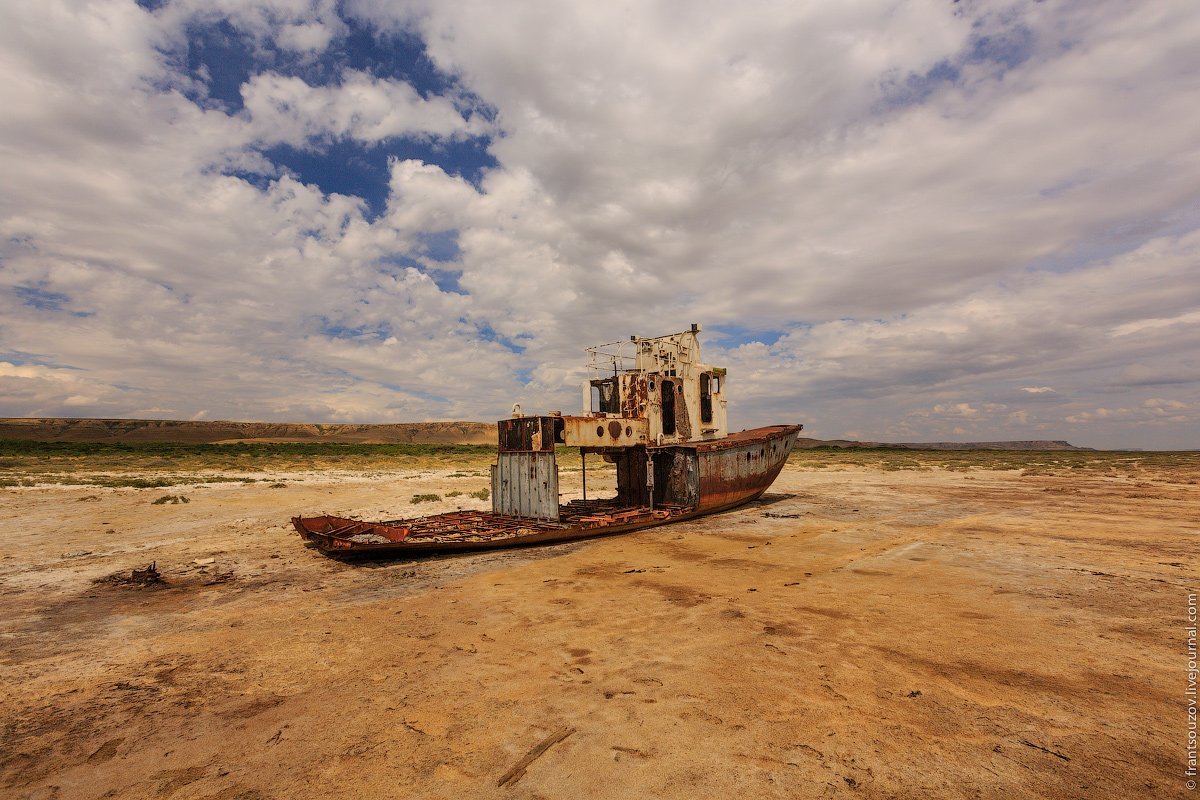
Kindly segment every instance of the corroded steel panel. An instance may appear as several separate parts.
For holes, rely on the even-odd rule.
[[[507,419],[498,421],[498,443],[500,451],[518,452],[529,451],[552,452],[557,441],[561,442],[560,436],[562,429],[561,417],[551,416],[533,416]]]
[[[558,473],[553,452],[499,452],[493,475],[493,509],[494,513],[531,518],[557,520],[559,516],[558,493]]]
[[[647,375],[640,373],[627,373],[621,377],[621,415],[628,418],[646,418],[649,404],[648,383]]]
[[[606,417],[583,417],[565,416],[560,418],[563,424],[563,444],[574,447],[628,447],[646,444],[648,439],[648,428],[646,419]]]
[[[694,448],[683,447],[657,448],[653,451],[654,479],[654,499],[656,507],[664,505],[687,507],[694,507],[699,502],[699,476],[698,455]]]
[[[618,500],[623,503],[637,505],[647,505],[649,501],[647,490],[647,452],[645,448],[639,447],[626,450],[614,451],[612,456],[616,469]]]

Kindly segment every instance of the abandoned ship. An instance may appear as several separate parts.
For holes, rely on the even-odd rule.
[[[398,554],[470,550],[540,544],[632,531],[727,510],[755,499],[769,487],[787,461],[802,425],[777,425],[728,434],[725,396],[726,370],[701,363],[697,324],[684,332],[649,338],[639,337],[586,349],[591,377],[583,385],[583,409],[581,415],[524,416],[515,405],[512,418],[498,421],[498,453],[491,472],[492,511],[458,511],[413,519],[367,522],[331,516],[293,517],[293,526],[310,544],[331,555]],[[583,461],[583,497],[561,505],[555,446],[578,447]],[[586,462],[590,454],[616,465],[616,497],[588,499]]]

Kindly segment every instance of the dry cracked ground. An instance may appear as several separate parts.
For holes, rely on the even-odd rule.
[[[342,563],[305,548],[286,522],[302,510],[388,518],[487,504],[465,494],[484,485],[483,471],[277,471],[253,483],[184,484],[150,490],[57,484],[0,488],[0,796],[16,798],[513,798],[946,797],[1044,798],[1184,796],[1186,598],[1199,584],[1195,554],[1200,532],[1200,456],[1183,456],[1089,468],[945,468],[942,454],[906,454],[903,462],[810,454],[795,458],[761,502],[703,520],[567,545],[412,561]],[[105,581],[153,562],[167,583],[152,587]],[[442,494],[441,501],[411,505],[419,494]]]

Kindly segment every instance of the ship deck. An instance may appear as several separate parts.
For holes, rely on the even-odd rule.
[[[368,522],[330,516],[292,519],[293,525],[303,537],[324,552],[344,554],[471,549],[544,543],[626,531],[665,523],[687,515],[695,509],[678,506],[649,507],[621,504],[615,499],[575,500],[560,506],[559,520],[535,519],[506,515],[485,511],[457,511],[418,518]]]

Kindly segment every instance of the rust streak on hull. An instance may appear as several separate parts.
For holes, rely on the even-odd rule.
[[[698,446],[700,477],[700,500],[697,510],[702,513],[709,513],[734,507],[757,498],[773,483],[786,462],[800,430],[799,426],[774,426],[735,434],[715,442]]]

